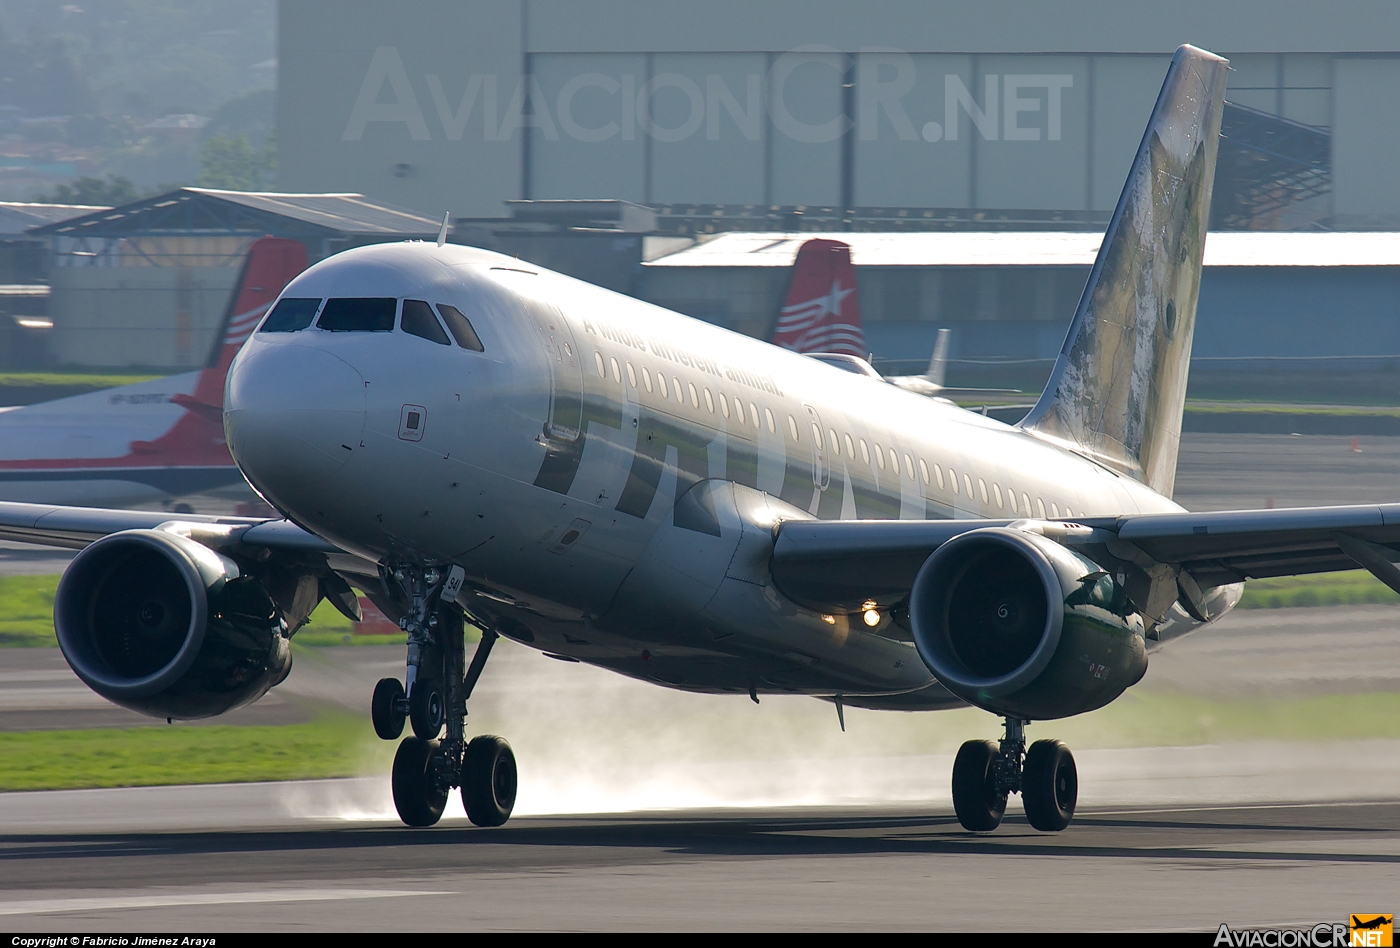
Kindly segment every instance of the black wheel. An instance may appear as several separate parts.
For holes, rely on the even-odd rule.
[[[503,738],[484,734],[473,739],[466,748],[463,762],[461,790],[464,807],[471,822],[478,826],[491,827],[503,825],[510,817],[516,797],[518,783],[515,758],[509,745]]]
[[[1025,757],[1022,782],[1022,796],[1025,813],[1032,826],[1041,831],[1054,832],[1064,830],[1072,820],[1077,800],[1077,769],[1069,748],[1058,740],[1040,740],[1031,745]]]
[[[424,740],[434,740],[440,735],[445,719],[445,702],[441,691],[434,682],[415,682],[409,697],[409,715],[414,734]]]
[[[372,722],[376,733],[382,740],[396,740],[402,735],[405,721],[405,716],[401,703],[404,693],[402,684],[395,678],[384,678],[377,683],[373,692],[371,707]]]
[[[960,748],[954,763],[952,775],[952,792],[955,811],[961,825],[969,831],[987,832],[995,829],[1001,821],[1006,807],[1007,797],[996,789],[994,764],[999,754],[999,744],[989,740],[965,742]]]
[[[428,827],[438,822],[446,805],[448,790],[439,786],[436,777],[434,759],[440,751],[439,741],[425,741],[413,736],[403,739],[396,753],[392,771],[392,792],[398,814],[406,825],[414,827]]]

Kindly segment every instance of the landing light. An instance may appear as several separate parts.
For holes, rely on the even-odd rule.
[[[867,608],[863,614],[863,618],[866,625],[872,628],[878,626],[881,620],[881,616],[878,610],[874,608]]]
[[[821,617],[822,621],[829,625],[833,625],[837,622],[833,615],[822,614]]]

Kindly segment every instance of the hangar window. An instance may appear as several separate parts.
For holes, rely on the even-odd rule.
[[[323,330],[342,332],[391,332],[394,326],[398,300],[390,298],[340,298],[327,300],[316,325]]]
[[[405,332],[428,340],[441,345],[450,345],[450,340],[426,301],[408,299],[404,301],[399,325]]]
[[[469,320],[456,307],[440,302],[437,306],[449,331],[459,346],[468,350],[480,352],[484,352],[484,346]]]
[[[302,330],[310,326],[321,303],[321,299],[293,298],[285,298],[279,301],[262,325],[260,332],[292,332]]]

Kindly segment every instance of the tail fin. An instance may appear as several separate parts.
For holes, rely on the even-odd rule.
[[[775,345],[801,353],[831,352],[848,354],[863,358],[867,356],[856,286],[856,275],[851,260],[849,245],[839,241],[812,238],[799,247],[786,301],[780,313],[772,339]]]
[[[1204,50],[1184,45],[1177,50],[1059,356],[1041,398],[1021,425],[1030,432],[1059,442],[1139,480],[1163,495],[1172,495],[1226,80],[1227,61]]]
[[[949,328],[939,328],[935,344],[925,376],[931,383],[941,389],[945,387],[948,348],[951,332]]]

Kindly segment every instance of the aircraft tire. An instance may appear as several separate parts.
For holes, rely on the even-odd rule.
[[[385,678],[378,681],[373,692],[371,704],[371,718],[377,736],[384,740],[397,740],[402,734],[405,721],[405,716],[400,703],[404,695],[403,686],[396,678]]]
[[[503,738],[492,735],[482,735],[473,739],[465,750],[461,779],[461,791],[464,807],[471,822],[477,826],[492,827],[503,825],[510,817],[515,802],[518,785],[518,777],[514,755],[509,745]]]
[[[1057,832],[1065,829],[1072,820],[1077,800],[1077,769],[1072,754],[1066,745],[1056,740],[1040,740],[1031,745],[1025,757],[1022,781],[1022,800],[1027,819],[1035,829],[1048,832]]]
[[[996,791],[994,764],[999,753],[998,743],[988,740],[972,740],[964,743],[956,756],[952,773],[952,794],[955,811],[960,823],[965,829],[975,832],[988,832],[996,829],[1003,817],[1006,805],[1006,795]]]
[[[444,725],[446,704],[441,689],[434,683],[427,681],[415,682],[409,697],[409,717],[415,736],[426,741],[438,738]]]
[[[439,753],[440,744],[437,740],[427,741],[411,736],[401,742],[395,756],[392,772],[392,793],[396,809],[402,821],[410,827],[427,827],[438,823],[446,804],[448,791],[438,785],[432,768],[433,758]]]

